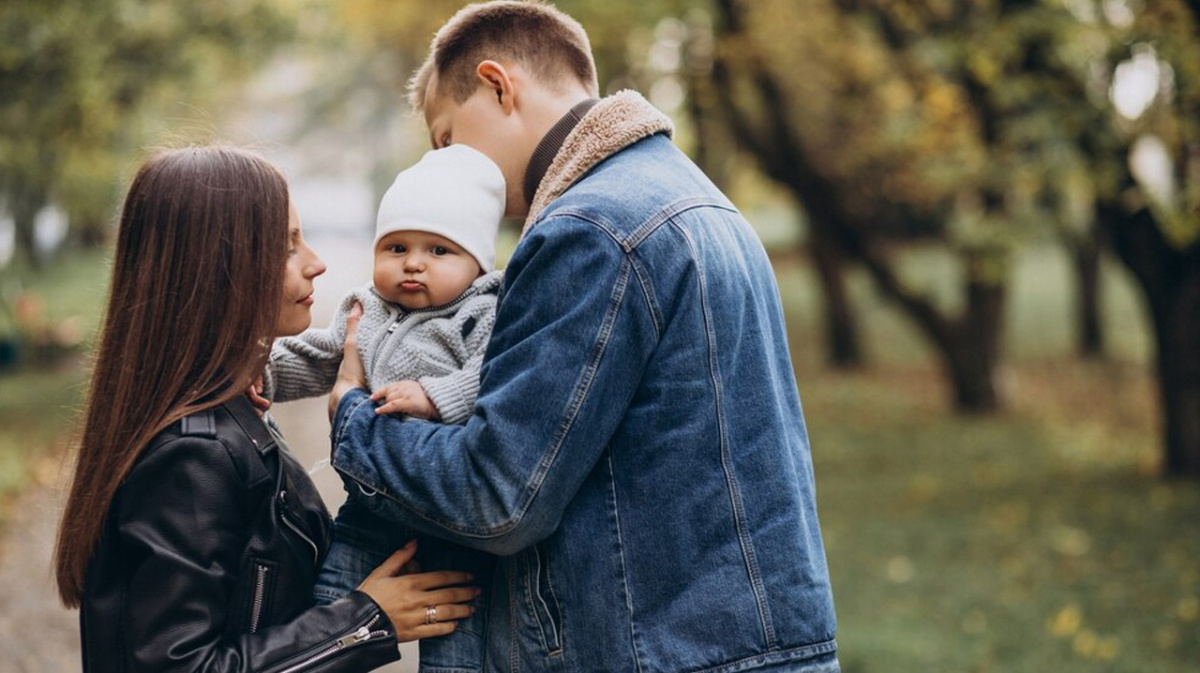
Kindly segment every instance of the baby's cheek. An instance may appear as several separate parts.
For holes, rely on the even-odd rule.
[[[398,302],[399,298],[396,289],[403,278],[402,266],[394,260],[382,260],[377,257],[373,269],[372,282],[377,291],[386,299],[393,302]]]
[[[373,268],[373,283],[378,288],[383,288],[395,284],[389,281],[393,275],[393,273],[387,261],[377,256]]]

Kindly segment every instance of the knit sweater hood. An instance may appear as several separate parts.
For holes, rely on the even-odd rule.
[[[567,137],[551,164],[536,192],[524,225],[522,237],[535,225],[538,217],[549,204],[565,192],[599,163],[628,146],[657,133],[673,136],[674,126],[672,121],[636,91],[624,90],[603,99],[589,110]]]

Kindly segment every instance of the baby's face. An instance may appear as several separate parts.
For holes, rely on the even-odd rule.
[[[375,247],[374,286],[382,297],[409,310],[438,306],[451,302],[465,291],[482,272],[476,259],[453,242],[437,234],[409,230],[393,232],[383,237]]]

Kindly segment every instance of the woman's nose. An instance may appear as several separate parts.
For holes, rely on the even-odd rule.
[[[314,278],[323,274],[327,271],[327,265],[318,257],[314,257],[314,264],[313,262],[310,278]]]
[[[327,266],[319,256],[310,248],[309,251],[310,258],[309,262],[305,267],[307,278],[311,279],[323,274],[327,271]]]

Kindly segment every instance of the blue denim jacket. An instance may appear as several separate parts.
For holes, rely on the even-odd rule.
[[[812,463],[775,278],[761,244],[740,213],[664,135],[652,135],[607,158],[542,211],[515,251],[506,275],[474,413],[463,427],[377,416],[365,392],[354,391],[343,398],[334,422],[334,465],[346,478],[402,505],[406,526],[501,555],[493,587],[484,670],[542,672],[837,671],[834,608],[815,505]]]

